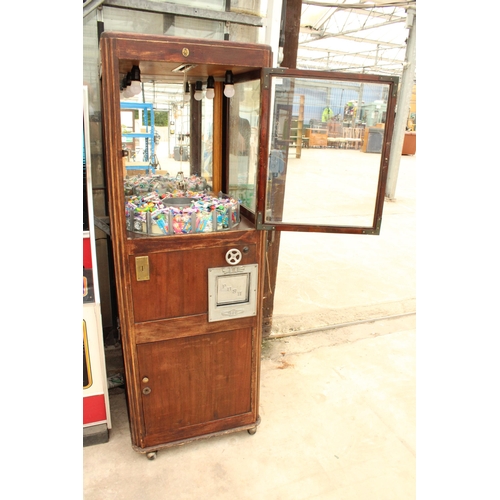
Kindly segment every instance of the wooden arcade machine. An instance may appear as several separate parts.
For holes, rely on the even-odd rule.
[[[389,117],[393,116],[398,79],[367,75],[355,75],[270,68],[272,57],[270,47],[236,42],[105,32],[101,38],[103,124],[111,229],[132,441],[134,449],[154,459],[158,450],[202,438],[245,430],[253,435],[259,423],[259,389],[264,271],[268,233],[278,230],[335,232],[357,234],[379,234],[392,130],[392,117],[387,124],[382,154],[362,166],[366,193],[359,185],[355,195],[349,194],[352,172],[347,176],[339,156],[331,170],[337,181],[312,222],[309,201],[307,215],[300,201],[320,154],[338,155],[338,150],[312,150],[292,165],[290,129],[300,95],[306,97],[305,114],[312,118],[345,89],[385,99]],[[140,68],[143,90],[150,82],[189,91],[190,123],[190,172],[188,177],[168,172],[132,176],[123,168],[120,113],[124,77],[134,65]],[[216,95],[199,100],[193,93],[208,86]]]

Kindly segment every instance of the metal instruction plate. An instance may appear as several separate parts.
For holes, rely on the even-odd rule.
[[[208,273],[208,318],[209,322],[233,319],[242,317],[255,316],[257,309],[257,288],[258,264],[251,264],[242,266],[232,266],[216,268],[209,268]]]

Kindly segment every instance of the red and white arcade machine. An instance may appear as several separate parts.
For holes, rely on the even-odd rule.
[[[88,88],[83,86],[83,184],[84,198],[83,233],[83,428],[84,446],[108,442],[108,431],[111,427],[104,349],[104,345],[96,259],[94,220],[93,211],[89,129]]]

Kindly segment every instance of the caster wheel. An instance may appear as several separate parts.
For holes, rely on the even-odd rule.
[[[148,452],[146,455],[147,459],[150,460],[155,460],[157,455],[157,452],[155,451],[153,452]]]
[[[248,429],[247,431],[250,435],[254,435],[257,431],[257,427],[253,427],[255,428]]]

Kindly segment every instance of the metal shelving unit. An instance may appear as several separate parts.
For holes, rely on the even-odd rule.
[[[155,132],[154,127],[154,112],[152,103],[120,102],[120,110],[142,110],[143,121],[143,125],[146,129],[146,132],[141,132],[123,133],[122,138],[145,138],[145,145],[143,162],[137,162],[139,165],[127,165],[126,170],[145,170],[149,173],[150,172],[155,173],[154,162],[150,161],[155,158],[154,146],[155,148],[154,136]]]

